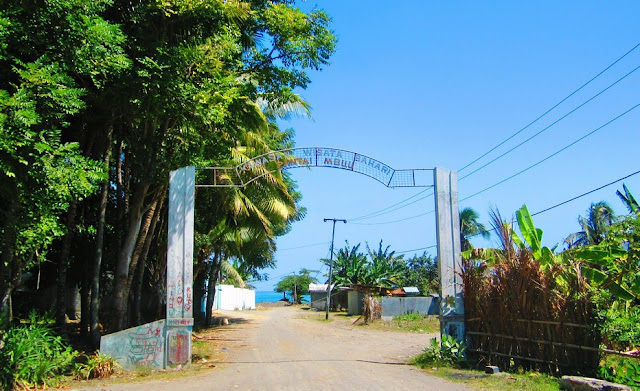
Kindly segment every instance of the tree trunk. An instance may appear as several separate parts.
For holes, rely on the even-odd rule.
[[[102,260],[106,214],[106,209],[108,201],[108,191],[110,184],[109,180],[101,185],[101,195],[99,207],[99,213],[97,225],[96,242],[95,256],[91,273],[91,282],[90,325],[91,343],[94,348],[98,348],[100,341],[99,318],[99,308],[100,302],[99,297],[101,264]],[[111,152],[111,139],[112,129],[108,134],[108,146],[103,160],[108,168]]]
[[[73,239],[75,218],[77,210],[77,201],[72,201],[67,214],[66,226],[67,232],[63,240],[58,267],[57,280],[56,323],[58,327],[63,327],[66,322],[66,313],[67,280],[67,271],[69,263],[70,248],[72,240]]]
[[[117,330],[121,330],[126,328],[126,316],[130,285],[129,274],[133,252],[138,239],[143,218],[143,203],[149,187],[146,182],[136,185],[132,201],[130,207],[129,222],[125,238],[117,261],[115,277],[115,283],[113,295],[114,321],[114,325]]]
[[[207,294],[207,301],[205,315],[205,324],[210,327],[212,323],[212,308],[214,301],[215,295],[218,276],[220,268],[220,255],[217,250],[214,254],[214,258],[209,266]]]
[[[14,258],[12,248],[16,241],[15,219],[16,207],[16,203],[12,197],[8,205],[6,205],[6,214],[0,218],[5,217],[2,221],[4,225],[0,233],[2,239],[0,242],[0,330],[4,330],[8,328],[12,320],[10,304],[11,300],[11,295],[15,285],[16,274],[20,276],[21,270],[19,260]]]
[[[160,198],[150,211],[149,217],[151,214],[151,210],[153,210],[151,224],[146,235],[139,258],[143,260],[143,262],[138,261],[139,279],[135,290],[134,301],[134,315],[137,324],[142,324],[141,311],[141,297],[144,280],[146,261],[151,244],[154,238],[160,217],[163,211],[163,206],[166,199],[166,187],[160,193]]]

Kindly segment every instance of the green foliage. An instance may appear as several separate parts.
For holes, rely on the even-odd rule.
[[[276,292],[291,292],[297,305],[302,302],[302,295],[308,292],[310,283],[317,283],[317,279],[309,274],[317,271],[309,270],[303,268],[297,274],[285,276],[276,284],[275,289]]]
[[[464,365],[465,361],[465,356],[466,346],[463,342],[459,341],[453,337],[446,335],[442,335],[442,341],[438,342],[436,338],[431,338],[429,346],[424,348],[422,353],[413,359],[413,363],[421,368],[424,368],[432,366],[441,366],[460,367]]]
[[[401,286],[414,286],[418,288],[422,294],[435,293],[439,292],[438,272],[437,261],[425,252],[421,256],[415,255],[405,260],[406,269],[398,284]]]
[[[118,367],[118,365],[114,358],[108,355],[98,352],[93,355],[88,357],[86,362],[77,364],[74,369],[74,373],[77,378],[85,379],[86,380],[96,378],[108,378],[113,374]]]
[[[339,285],[359,284],[362,285],[377,286],[390,288],[398,285],[406,273],[406,267],[403,256],[396,256],[394,251],[390,251],[390,245],[383,249],[382,239],[377,250],[372,250],[367,243],[368,256],[359,251],[360,244],[350,247],[347,241],[345,247],[339,250],[336,254],[333,266],[333,276],[332,281]],[[329,266],[330,260],[324,259],[323,262]]]
[[[619,190],[615,191],[618,196],[623,202],[629,211],[629,213],[640,213],[640,205],[634,197],[630,191],[624,183],[623,185],[624,195]]]
[[[634,214],[622,218],[608,228],[607,236],[598,244],[570,250],[569,254],[584,263],[582,267],[583,274],[589,278],[591,283],[600,290],[607,290],[612,296],[615,301],[626,301],[640,298],[640,215]]]
[[[408,313],[398,316],[396,316],[392,319],[395,321],[417,321],[422,320],[425,316],[422,315],[418,313]]]
[[[480,235],[485,239],[489,239],[490,233],[485,227],[484,225],[479,222],[479,214],[472,208],[466,207],[460,211],[460,226],[461,248],[462,252],[469,250],[473,247],[470,241],[471,237]]]
[[[63,341],[61,337],[53,333],[47,321],[43,322],[36,314],[32,313],[28,325],[14,326],[6,332],[3,342],[4,346],[0,352],[0,384],[7,390],[17,383],[24,386],[39,385],[45,385],[54,383],[57,377],[71,368],[73,360],[77,357],[77,353]]]
[[[609,381],[630,386],[635,390],[640,390],[640,361],[636,358],[632,358],[616,356],[608,356],[603,361],[600,368],[599,377]]]
[[[629,304],[620,308],[618,302],[611,306],[607,306],[608,308],[601,310],[603,315],[600,324],[600,331],[603,336],[608,347],[621,351],[630,350],[630,349],[640,347],[640,306],[637,305],[633,306]]]

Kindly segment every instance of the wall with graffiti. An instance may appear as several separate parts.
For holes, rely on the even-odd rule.
[[[164,365],[166,328],[164,319],[158,321],[138,326],[115,333],[107,335],[102,337],[100,345],[100,351],[115,358],[120,365],[126,370],[130,370],[135,369],[140,366],[147,366],[154,368],[162,369]]]

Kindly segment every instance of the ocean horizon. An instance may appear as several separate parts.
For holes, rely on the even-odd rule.
[[[276,302],[284,298],[289,300],[293,300],[291,296],[288,292],[285,296],[282,292],[266,291],[260,291],[256,290],[255,293],[255,303],[268,302]],[[308,303],[310,300],[310,295],[303,295],[303,303],[306,302]]]

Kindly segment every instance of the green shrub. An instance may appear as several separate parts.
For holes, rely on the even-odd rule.
[[[0,385],[5,389],[10,389],[18,384],[25,386],[34,385],[45,385],[54,383],[58,376],[69,369],[77,354],[72,348],[65,344],[61,337],[53,333],[48,323],[39,320],[37,314],[33,313],[30,316],[30,323],[26,325],[14,326],[7,331],[2,342],[3,346],[0,352]]]
[[[466,347],[464,343],[455,339],[456,338],[443,334],[441,343],[438,342],[436,338],[432,338],[430,342],[430,346],[424,348],[423,353],[413,359],[413,363],[421,368],[424,368],[430,366],[446,366],[459,367],[463,365],[465,361],[465,355]]]
[[[636,306],[625,310],[619,310],[609,309],[602,323],[601,332],[607,343],[611,348],[618,350],[628,350],[636,347],[640,347],[640,316],[640,307]]]
[[[636,358],[631,358],[616,356],[607,356],[601,363],[599,377],[605,380],[630,386],[635,390],[640,390],[640,360]]]
[[[426,317],[425,316],[418,313],[413,312],[411,313],[407,313],[399,316],[395,316],[392,320],[399,321],[419,321]]]
[[[77,364],[74,370],[75,376],[78,378],[88,379],[97,378],[108,378],[113,374],[118,366],[114,358],[106,354],[102,354],[97,352],[93,355],[88,357],[86,363]]]

